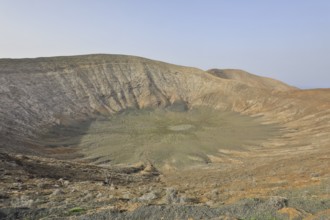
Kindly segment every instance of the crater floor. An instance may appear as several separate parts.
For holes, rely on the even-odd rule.
[[[214,110],[210,108],[200,107],[185,111],[174,111],[169,109],[143,110],[127,110],[109,117],[104,117],[94,120],[88,124],[86,122],[65,127],[61,126],[53,128],[48,135],[44,137],[42,141],[50,146],[55,147],[63,146],[70,147],[75,147],[88,159],[92,161],[96,164],[106,163],[115,164],[133,164],[139,162],[151,161],[157,168],[170,167],[185,167],[202,163],[203,164],[211,162],[210,158],[219,157],[223,154],[218,150],[223,149],[239,151],[243,151],[251,148],[257,148],[263,142],[280,135],[280,127],[276,125],[262,124],[261,118],[246,116],[231,112]]]

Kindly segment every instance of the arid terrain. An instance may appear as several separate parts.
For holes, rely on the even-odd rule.
[[[205,71],[195,68],[180,66],[133,56],[100,54],[79,56],[24,59],[0,59],[0,219],[229,219],[330,219],[330,89],[302,90],[273,79],[257,76],[241,70],[230,69],[226,70],[216,69]]]

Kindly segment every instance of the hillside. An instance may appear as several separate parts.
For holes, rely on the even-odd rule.
[[[277,80],[254,75],[241,70],[226,70],[214,69],[206,71],[133,56],[96,54],[76,56],[27,59],[0,59],[0,141],[1,171],[0,218],[73,217],[79,219],[109,218],[118,219],[142,218],[147,219],[162,217],[185,219],[196,216],[203,218],[226,216],[230,219],[244,219],[274,216],[281,219],[311,217],[326,216],[330,209],[330,199],[327,186],[330,180],[330,159],[329,155],[330,131],[330,90],[300,90]],[[246,205],[250,207],[250,211],[245,210]]]

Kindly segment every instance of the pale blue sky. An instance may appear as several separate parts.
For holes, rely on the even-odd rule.
[[[243,69],[256,74],[279,79],[293,85],[304,88],[319,87],[330,87],[330,0],[93,0],[0,0],[0,58],[15,58],[102,53],[135,55],[177,64],[197,67],[202,69],[219,68],[236,68]]]

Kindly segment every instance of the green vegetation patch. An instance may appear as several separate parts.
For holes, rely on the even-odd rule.
[[[85,211],[83,208],[79,207],[73,207],[75,208],[71,208],[68,212],[69,214],[73,214],[80,213]]]

